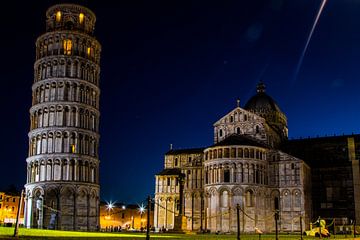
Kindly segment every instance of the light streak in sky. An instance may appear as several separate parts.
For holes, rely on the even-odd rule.
[[[296,80],[300,70],[304,57],[310,42],[315,29],[317,25],[322,12],[327,1],[328,0],[323,0],[320,7],[315,19],[315,20],[312,27],[308,37],[304,48],[301,55],[295,71],[293,82],[293,84]]]

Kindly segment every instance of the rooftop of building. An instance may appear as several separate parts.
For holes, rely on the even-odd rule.
[[[164,175],[171,176],[179,176],[181,173],[181,169],[179,168],[168,168],[164,169],[160,172],[155,175],[157,175],[166,176]]]
[[[184,154],[199,154],[203,153],[203,152],[205,148],[190,148],[186,149],[171,149],[167,152],[164,154],[167,155]]]
[[[249,146],[264,147],[268,147],[265,143],[261,142],[261,141],[254,138],[246,135],[232,134],[223,140],[211,146],[211,147],[222,146],[241,145]]]

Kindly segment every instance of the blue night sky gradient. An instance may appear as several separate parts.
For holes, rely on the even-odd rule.
[[[93,10],[97,16],[96,35],[103,46],[101,68],[101,124],[100,161],[101,196],[103,200],[134,203],[142,201],[154,191],[154,174],[163,168],[164,154],[172,143],[175,148],[190,148],[211,145],[213,138],[212,124],[236,106],[236,99],[240,98],[242,107],[254,93],[258,82],[261,78],[267,85],[267,93],[274,98],[288,119],[290,138],[359,133],[360,71],[360,1],[350,0],[328,0],[310,44],[298,76],[294,81],[295,69],[321,1],[315,0],[186,1],[182,0],[168,1],[77,1]],[[48,7],[61,1],[38,0],[25,2],[23,7],[17,9],[20,3],[15,1],[9,2],[4,14],[0,14],[1,44],[1,74],[2,92],[0,96],[2,136],[0,145],[1,159],[0,190],[13,183],[20,187],[26,182],[26,160],[28,148],[29,114],[36,37],[45,32],[45,12]]]

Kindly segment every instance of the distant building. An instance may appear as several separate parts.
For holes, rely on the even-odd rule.
[[[34,64],[34,81],[32,87],[32,106],[30,110],[29,152],[26,160],[27,166],[25,217],[25,226],[29,228],[44,228],[68,230],[85,230],[91,231],[99,229],[99,197],[100,193],[99,178],[99,157],[98,153],[99,139],[99,101],[100,91],[99,86],[101,46],[94,36],[94,30],[96,19],[95,14],[90,10],[82,6],[70,4],[59,4],[49,8],[46,13],[46,32],[36,39],[36,60]]]
[[[16,221],[20,198],[20,193],[0,192],[0,225],[9,223],[14,224]],[[24,216],[23,212],[24,208],[24,203],[22,203],[22,204],[19,221],[20,224],[23,224],[24,220]]]
[[[351,136],[288,140],[288,132],[286,116],[272,98],[265,93],[265,84],[261,83],[257,86],[257,93],[241,108],[239,101],[237,107],[220,119],[214,125],[214,145],[196,149],[172,149],[165,154],[164,170],[156,174],[155,193],[155,209],[154,224],[157,229],[163,228],[181,231],[192,231],[209,230],[213,232],[235,232],[237,228],[237,205],[239,204],[241,232],[254,232],[255,227],[265,232],[275,232],[275,215],[278,215],[278,227],[280,231],[300,231],[300,215],[303,228],[308,228],[311,221],[315,221],[318,217],[339,218],[343,221],[348,222],[355,219],[360,222],[359,150],[360,136]]]
[[[101,202],[100,207],[100,222],[101,230],[104,231],[135,230],[145,229],[147,225],[147,214],[148,212],[146,208],[142,209],[141,206],[133,204],[121,204],[117,203],[110,206],[106,202]],[[154,213],[153,209],[151,209],[150,214],[150,226],[153,227]]]

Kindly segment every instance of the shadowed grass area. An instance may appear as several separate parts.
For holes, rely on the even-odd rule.
[[[37,239],[41,240],[46,239],[91,239],[118,239],[145,240],[145,233],[110,233],[88,232],[60,231],[56,230],[51,230],[31,229],[19,228],[19,239]],[[196,240],[209,239],[215,239],[219,240],[224,239],[236,239],[236,235],[226,235],[204,234],[161,234],[151,233],[151,239],[157,240],[174,239],[192,239]],[[14,228],[4,227],[0,227],[0,239],[11,239],[14,232]],[[299,240],[300,238],[299,234],[296,235],[280,234],[279,237],[280,240],[293,239]],[[259,235],[246,235],[242,234],[241,237],[242,240],[255,240],[259,239]],[[261,238],[263,240],[274,240],[276,235],[262,235]],[[346,237],[341,235],[337,235],[335,239],[356,239],[351,236]],[[305,237],[302,239],[318,239],[320,238],[309,237]],[[333,235],[330,239],[334,239]]]

